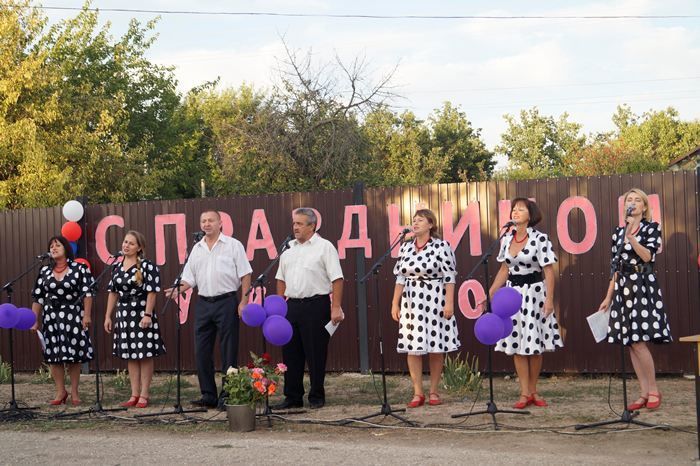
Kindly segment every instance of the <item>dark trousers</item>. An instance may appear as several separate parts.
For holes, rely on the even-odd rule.
[[[217,330],[219,334],[222,366],[222,372],[225,373],[229,366],[237,367],[238,351],[239,320],[238,313],[238,297],[234,295],[213,303],[199,299],[196,306],[195,327],[195,352],[199,384],[203,400],[207,403],[214,404],[218,402],[219,398],[216,385],[213,352]]]
[[[310,402],[325,401],[324,381],[329,335],[324,327],[330,319],[330,299],[328,295],[302,300],[289,299],[287,317],[293,328],[293,336],[289,343],[283,347],[283,359],[288,368],[284,378],[284,395],[289,402],[302,403],[304,392],[303,380],[305,363],[308,364],[311,385],[308,397]]]

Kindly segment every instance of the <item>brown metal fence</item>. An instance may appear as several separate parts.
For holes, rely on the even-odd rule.
[[[276,244],[290,232],[291,210],[304,205],[317,209],[322,217],[321,235],[335,243],[342,237],[345,206],[364,203],[367,207],[367,231],[372,243],[372,258],[364,258],[363,249],[349,249],[342,264],[346,279],[343,305],[347,318],[331,341],[328,369],[338,371],[354,371],[379,368],[378,319],[382,319],[386,365],[389,371],[405,371],[405,358],[395,352],[397,326],[388,316],[394,280],[392,273],[393,259],[388,260],[373,283],[358,288],[357,280],[389,246],[390,205],[398,205],[399,225],[409,224],[417,205],[424,204],[436,213],[441,226],[447,222],[457,225],[469,203],[478,202],[481,246],[484,252],[496,237],[499,226],[498,202],[521,196],[535,198],[545,215],[539,229],[549,234],[558,256],[556,298],[560,321],[566,332],[564,349],[545,356],[545,372],[608,372],[617,370],[617,354],[609,344],[594,344],[584,317],[597,309],[605,290],[608,276],[610,233],[618,221],[618,196],[635,186],[659,197],[664,243],[656,267],[675,339],[700,332],[698,272],[698,172],[683,172],[509,182],[458,183],[411,187],[361,189],[324,192],[92,205],[86,207],[87,257],[96,276],[105,268],[96,251],[96,226],[107,215],[123,216],[124,228],[108,228],[105,243],[112,252],[119,249],[125,229],[143,231],[149,244],[146,256],[155,259],[155,215],[185,213],[187,236],[198,229],[198,213],[209,208],[229,213],[234,225],[234,236],[246,246],[254,210],[263,208]],[[0,212],[0,282],[5,283],[29,267],[32,258],[46,250],[46,240],[58,232],[64,221],[59,207]],[[588,199],[595,210],[597,239],[590,250],[581,254],[568,253],[561,247],[557,227],[557,213],[563,201],[576,195]],[[690,350],[678,343],[654,348],[657,370],[668,374],[693,370]],[[42,361],[36,337],[29,332],[15,332],[15,369],[35,371]],[[168,353],[157,359],[156,370],[175,370],[176,307],[171,306],[160,318]],[[164,228],[165,262],[161,267],[162,283],[171,284],[179,270],[174,227]],[[473,338],[473,322],[457,312],[462,349],[485,360],[486,349]],[[469,229],[456,247],[460,285],[480,257],[470,253]],[[195,303],[193,298],[188,322],[182,328],[183,369],[195,370],[192,317]],[[239,362],[244,362],[248,351],[262,351],[262,332],[241,325]],[[126,364],[111,355],[111,337],[101,331],[99,337],[100,368],[107,370],[125,368]],[[573,242],[583,241],[587,222],[580,210],[574,208],[568,217],[568,232]],[[14,286],[14,304],[29,306],[31,289],[36,273],[32,272]],[[270,261],[265,250],[256,250],[252,265],[256,277]],[[107,293],[101,293],[95,303],[94,324],[101,328]],[[494,358],[495,371],[513,371],[510,359],[499,353]],[[3,360],[8,359],[8,330],[1,330],[0,345]],[[443,202],[452,202],[452,218],[443,218]],[[373,291],[378,283],[380,302],[378,310],[374,304]],[[274,293],[274,268],[267,281]],[[282,357],[280,349],[270,348],[274,358]],[[490,269],[493,275],[498,265],[493,258]],[[352,237],[359,235],[357,225],[353,224]],[[166,301],[159,295],[157,309]]]

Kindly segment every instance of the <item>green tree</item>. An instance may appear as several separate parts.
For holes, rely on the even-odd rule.
[[[544,178],[566,174],[569,169],[566,165],[566,155],[580,151],[584,146],[586,141],[585,136],[580,134],[581,128],[580,124],[568,121],[568,113],[563,113],[557,121],[551,116],[543,116],[536,107],[529,110],[521,110],[519,121],[511,115],[504,115],[505,120],[508,124],[508,129],[501,136],[501,142],[496,148],[496,152],[505,155],[509,161],[509,169],[505,175],[517,178]]]

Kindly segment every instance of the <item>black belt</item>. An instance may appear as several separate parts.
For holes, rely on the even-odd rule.
[[[314,296],[302,298],[288,298],[288,302],[300,303],[313,301],[316,300],[324,298],[328,298],[329,295],[314,295]]]
[[[146,296],[132,295],[128,295],[124,296],[120,296],[118,300],[121,303],[130,303],[136,300],[144,299],[145,297]]]
[[[512,285],[516,286],[520,286],[538,283],[543,281],[543,277],[542,272],[534,272],[524,275],[516,275],[508,274],[508,281],[510,281]]]
[[[406,280],[421,281],[442,281],[444,277],[406,277]]]
[[[624,262],[620,262],[619,267],[619,271],[623,274],[646,273],[653,273],[653,263],[629,264]]]
[[[232,291],[220,295],[209,297],[200,295],[199,298],[207,302],[212,303],[216,302],[229,297],[236,295],[236,291]]]

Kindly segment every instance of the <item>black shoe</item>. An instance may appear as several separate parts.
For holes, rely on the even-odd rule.
[[[189,402],[193,405],[201,407],[212,408],[217,408],[218,405],[217,402],[209,402],[203,399],[199,399],[197,400],[192,400]]]
[[[319,409],[324,407],[325,403],[325,401],[321,400],[316,400],[314,401],[310,401],[309,404],[311,409]]]
[[[285,400],[277,404],[270,406],[274,410],[283,410],[291,408],[302,408],[303,406],[303,402],[293,402],[289,400],[285,399]]]

